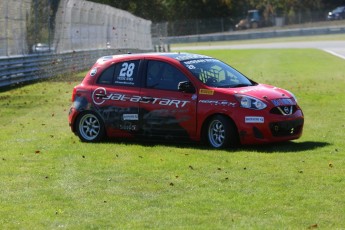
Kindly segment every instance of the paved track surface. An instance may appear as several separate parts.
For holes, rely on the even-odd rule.
[[[301,42],[281,42],[267,43],[249,44],[227,45],[219,45],[215,44],[215,45],[210,44],[210,45],[183,47],[173,47],[171,51],[190,50],[197,50],[220,49],[282,49],[289,48],[287,49],[296,48],[311,48],[324,50],[324,51],[336,56],[345,60],[345,41],[305,41]]]

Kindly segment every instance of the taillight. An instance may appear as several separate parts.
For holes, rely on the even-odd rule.
[[[76,87],[74,87],[73,90],[72,95],[71,102],[74,102],[76,97],[77,91]]]

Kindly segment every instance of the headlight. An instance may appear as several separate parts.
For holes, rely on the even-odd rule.
[[[236,98],[239,102],[241,107],[250,109],[259,110],[265,109],[268,106],[265,103],[260,100],[253,97],[248,96],[244,95],[237,95],[239,94],[235,95]]]

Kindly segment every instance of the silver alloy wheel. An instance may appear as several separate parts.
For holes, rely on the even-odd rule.
[[[222,147],[226,138],[226,128],[222,122],[220,120],[216,119],[214,121],[213,119],[209,125],[208,132],[208,138],[211,145],[216,148]]]
[[[79,125],[79,132],[82,137],[83,138],[87,141],[92,141],[98,138],[100,134],[101,130],[101,125],[99,119],[93,114],[89,113],[84,115],[83,116],[80,120]]]

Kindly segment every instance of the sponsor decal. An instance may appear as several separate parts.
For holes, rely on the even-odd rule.
[[[181,61],[185,61],[191,59],[207,58],[208,58],[207,56],[196,54],[182,54],[174,58],[177,60]]]
[[[264,123],[264,117],[254,116],[246,116],[245,119],[245,123]]]
[[[134,85],[135,77],[137,69],[137,66],[135,62],[123,62],[121,66],[121,68],[118,75],[115,80],[115,84],[128,85]]]
[[[129,81],[130,82],[122,81],[117,81],[117,80],[113,83],[123,85],[133,85],[136,83]]]
[[[203,63],[207,63],[212,62],[210,63],[218,62],[220,61],[212,58],[204,58],[206,59],[202,59],[188,60],[183,62],[183,63],[188,69],[192,70],[198,68],[194,65],[196,64]],[[190,59],[192,58],[187,58]]]
[[[143,97],[135,95],[129,95],[117,93],[108,93],[105,88],[101,87],[98,87],[92,94],[92,99],[95,105],[102,105],[104,102],[109,101],[115,101],[130,102],[148,104],[158,104],[164,106],[174,106],[177,108],[182,108],[186,106],[190,101],[172,99],[162,98],[150,98],[150,100],[145,100],[145,97]]]
[[[235,107],[237,103],[230,102],[225,100],[199,100],[199,103],[208,104],[217,105],[228,106]]]
[[[138,120],[138,114],[123,114],[123,120],[127,120],[128,122],[128,120],[133,121]]]
[[[208,95],[213,95],[214,94],[214,90],[204,89],[200,89],[199,92],[199,94]]]
[[[136,131],[138,129],[137,126],[138,125],[128,124],[120,124],[119,127],[121,130],[132,131]]]
[[[239,91],[239,93],[244,94],[252,91],[256,91],[253,89],[247,89]],[[236,90],[235,93],[238,93]]]
[[[90,72],[90,76],[92,76],[92,77],[96,75],[98,70],[98,68],[97,67],[93,68]]]
[[[294,105],[294,101],[292,99],[288,98],[283,98],[279,99],[271,100],[274,105],[277,106],[287,106]]]
[[[106,97],[106,89],[102,87],[100,87],[95,90],[94,91],[92,94],[92,99],[94,103],[94,104],[99,105],[103,104],[105,100],[104,99],[105,95]]]

